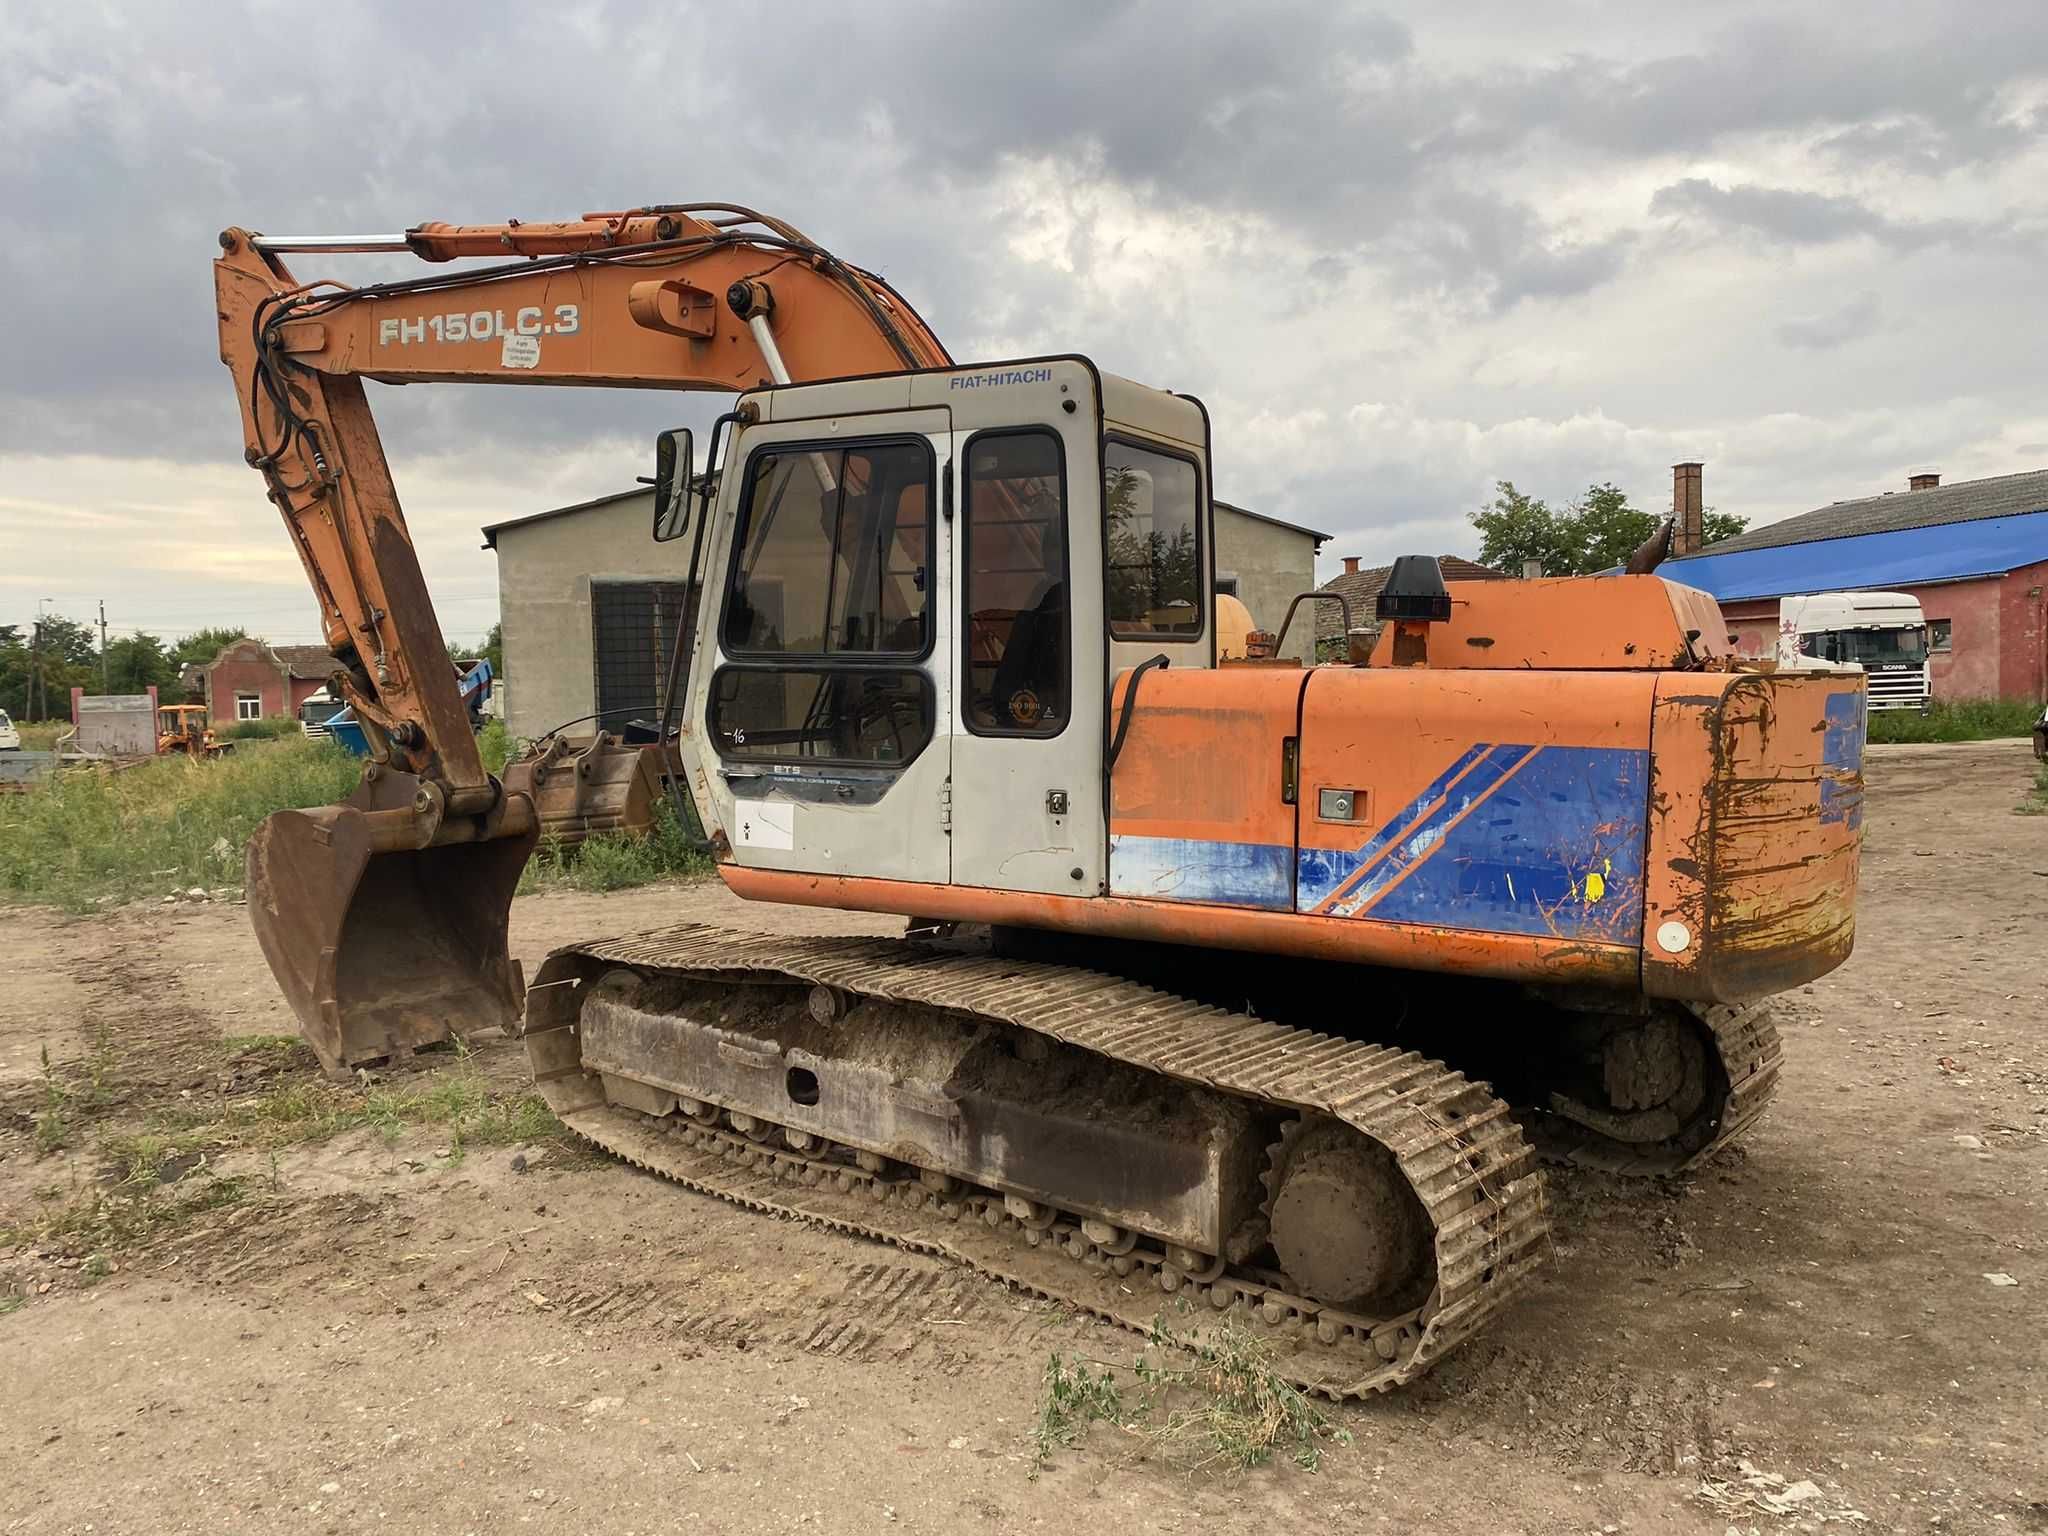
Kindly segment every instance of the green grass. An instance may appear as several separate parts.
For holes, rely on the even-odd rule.
[[[27,723],[16,720],[16,725],[22,741],[22,749],[28,751],[52,751],[58,739],[71,731],[72,727],[68,721],[54,721]]]
[[[653,826],[647,838],[637,838],[615,833],[599,834],[574,847],[565,848],[544,839],[523,873],[518,889],[522,893],[552,889],[610,891],[667,880],[699,877],[712,871],[711,859],[691,845],[690,836],[666,799],[657,804]]]
[[[1868,717],[1868,740],[1874,744],[1955,742],[2028,737],[2041,713],[2041,705],[2025,699],[1973,699],[1933,702],[1925,715],[1909,710],[1872,711]]]
[[[120,772],[72,770],[34,793],[0,797],[0,902],[46,903],[81,912],[104,902],[157,896],[193,887],[241,887],[244,845],[258,823],[273,811],[338,801],[355,787],[361,764],[331,742],[314,742],[299,736],[258,751],[207,762],[169,755]]]
[[[1278,1371],[1269,1346],[1253,1332],[1231,1320],[1198,1331],[1177,1331],[1162,1318],[1154,1323],[1148,1341],[1158,1359],[1139,1358],[1130,1366],[1131,1390],[1128,1394],[1110,1363],[1052,1355],[1043,1373],[1040,1411],[1035,1431],[1034,1477],[1058,1449],[1075,1444],[1092,1422],[1105,1422],[1140,1438],[1190,1470],[1246,1471],[1282,1454],[1309,1471],[1319,1470],[1325,1445],[1349,1445],[1352,1436]]]
[[[301,722],[293,716],[278,716],[249,720],[241,720],[217,729],[215,733],[217,740],[243,741],[252,740],[270,740],[304,734]]]
[[[485,770],[494,775],[501,776],[517,744],[502,720],[494,719],[488,721],[477,738]]]
[[[2036,768],[2034,780],[2024,799],[2015,809],[2019,815],[2048,815],[2048,763]]]

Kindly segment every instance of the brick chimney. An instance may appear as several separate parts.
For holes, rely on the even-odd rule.
[[[1940,474],[1936,471],[1920,471],[1909,475],[1909,490],[1915,492],[1933,489],[1940,485]]]
[[[1525,559],[1522,563],[1521,579],[1530,580],[1541,579],[1544,575],[1544,568],[1542,559]]]
[[[1670,554],[1674,556],[1695,553],[1703,547],[1703,513],[1702,462],[1680,462],[1673,466],[1673,490],[1672,513],[1675,525]]]
[[[1348,575],[1357,574],[1360,557],[1343,557],[1343,574]]]

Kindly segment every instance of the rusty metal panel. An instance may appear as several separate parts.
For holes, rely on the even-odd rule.
[[[1296,731],[1299,700],[1309,674],[1300,670],[1178,670],[1170,667],[1143,675],[1125,741],[1112,773],[1109,890],[1115,896],[1285,911],[1292,907],[1296,816],[1286,793],[1284,753]],[[1112,702],[1111,719],[1119,718],[1128,673]]]
[[[1643,941],[1645,990],[1655,995],[1730,1002],[1782,991],[1835,969],[1851,952],[1861,825],[1865,695],[1860,674],[1777,674],[1671,676],[1660,686],[1654,730],[1655,759]]]

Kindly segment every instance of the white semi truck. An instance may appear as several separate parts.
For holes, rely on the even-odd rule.
[[[1846,591],[1784,597],[1781,601],[1777,658],[1785,666],[1846,670],[1859,669],[1865,674],[1869,710],[1925,710],[1929,697],[1927,626],[1919,601],[1909,594],[1883,591]]]

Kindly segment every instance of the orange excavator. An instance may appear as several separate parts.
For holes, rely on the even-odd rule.
[[[364,725],[373,759],[343,806],[272,816],[249,847],[249,906],[267,957],[322,1062],[341,1071],[483,1026],[521,1031],[542,1093],[567,1125],[623,1157],[720,1197],[929,1252],[1141,1330],[1167,1305],[1256,1320],[1292,1379],[1335,1396],[1397,1386],[1485,1324],[1541,1265],[1548,1239],[1537,1151],[1630,1172],[1678,1172],[1752,1124],[1773,1091],[1781,1050],[1764,999],[1836,967],[1850,950],[1861,809],[1862,679],[1740,661],[1711,598],[1651,574],[1449,585],[1426,556],[1399,561],[1349,661],[1296,667],[1218,640],[1209,421],[1199,401],[1116,378],[1075,355],[956,365],[900,294],[787,226],[744,210],[690,204],[499,227],[420,226],[398,236],[277,238],[228,229],[216,268],[222,352],[242,396],[245,438],[317,591],[340,690]],[[493,781],[479,762],[366,402],[362,379],[667,387],[733,393],[701,466],[687,430],[657,442],[652,540],[686,539],[695,628],[674,645],[661,722],[721,877],[741,897],[905,916],[901,940],[780,938],[687,924],[557,950],[527,989],[505,945],[510,893],[538,832],[533,783]],[[370,250],[501,263],[360,288],[294,280],[285,255]]]

